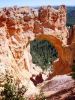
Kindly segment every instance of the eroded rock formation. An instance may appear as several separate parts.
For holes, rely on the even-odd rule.
[[[73,57],[74,49],[72,53],[72,47],[75,47],[73,46],[69,46],[71,43],[68,46],[67,40],[68,40],[68,36],[70,36],[66,26],[66,7],[62,5],[57,9],[55,9],[50,6],[45,7],[41,7],[38,9],[30,9],[29,7],[25,7],[15,8],[16,7],[10,8],[4,8],[0,10],[0,70],[0,83],[4,82],[5,77],[4,77],[6,69],[7,70],[14,75],[15,78],[16,76],[16,80],[20,80],[21,83],[26,84],[26,80],[30,80],[30,77],[34,74],[36,75],[40,73],[42,71],[37,66],[35,71],[33,68],[33,65],[35,68],[35,64],[32,63],[32,58],[30,54],[30,50],[29,45],[30,41],[31,41],[37,38],[37,39],[46,40],[53,43],[58,52],[59,58],[58,60],[53,62],[54,70],[53,74],[51,75],[52,77],[55,75],[61,74],[65,74],[71,72],[71,70],[70,66],[72,65],[73,61]],[[73,37],[75,41],[75,39],[74,35]]]

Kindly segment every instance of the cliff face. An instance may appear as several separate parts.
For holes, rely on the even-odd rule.
[[[33,69],[33,65],[35,68],[35,66],[32,62],[32,58],[30,54],[30,44],[29,46],[30,41],[31,41],[37,38],[38,39],[43,39],[53,43],[53,44],[57,50],[58,51],[59,59],[58,61],[53,62],[54,67],[54,71],[52,77],[57,74],[63,74],[67,73],[71,71],[70,66],[72,63],[73,59],[71,50],[69,46],[67,46],[67,41],[69,33],[66,27],[66,8],[65,6],[61,6],[57,9],[52,8],[51,6],[46,6],[48,7],[41,7],[37,10],[38,9],[32,9],[28,7],[24,7],[18,8],[15,7],[11,8],[4,8],[0,10],[0,70],[0,83],[4,82],[5,78],[5,72],[6,70],[13,74],[15,78],[24,84],[25,84],[26,80],[29,80],[33,73],[34,74],[36,75],[40,73],[40,69],[36,68],[36,70]]]

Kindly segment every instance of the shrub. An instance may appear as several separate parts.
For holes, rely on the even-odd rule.
[[[39,95],[35,95],[35,97],[29,97],[31,98],[27,97],[24,97],[24,94],[27,90],[28,89],[24,86],[23,85],[20,89],[19,84],[13,83],[13,77],[12,77],[7,74],[6,77],[6,83],[4,85],[4,90],[1,92],[2,100],[47,100],[44,96],[42,92],[41,91]]]
[[[12,79],[11,76],[7,75],[6,76],[6,83],[4,85],[4,89],[1,93],[2,98],[3,96],[2,100],[25,100],[27,99],[23,97],[23,96],[27,89],[26,90],[25,86],[22,86],[20,89],[18,85],[16,87],[16,84],[14,84]]]

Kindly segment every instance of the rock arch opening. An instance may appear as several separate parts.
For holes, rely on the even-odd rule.
[[[42,70],[48,70],[49,69],[50,71],[50,67],[52,64],[52,62],[58,58],[58,53],[56,49],[52,43],[50,41],[50,43],[46,40],[40,40],[36,39],[30,42],[30,52],[32,56],[32,62],[38,66],[41,67]]]
[[[31,79],[33,82],[33,83],[37,83],[35,84],[41,83],[41,80],[43,81],[44,80],[50,79],[48,78],[51,76],[49,76],[51,72],[51,67],[53,69],[52,74],[53,72],[52,76],[57,75],[55,74],[60,74],[55,72],[59,72],[56,70],[59,70],[60,73],[61,66],[59,64],[59,68],[57,69],[58,65],[59,62],[60,64],[60,60],[61,58],[64,62],[63,57],[63,55],[62,42],[57,38],[55,36],[43,34],[38,34],[40,35],[36,35],[35,38],[30,41],[29,39],[29,44],[31,44],[30,48],[30,52],[32,56],[32,63],[35,63],[35,67],[34,65],[33,70],[36,74],[37,69],[36,71],[37,67],[36,69],[36,64],[37,66],[42,68],[42,70],[43,71],[39,70],[39,75],[38,73],[35,77],[35,81],[33,78],[33,74],[34,75],[33,73]],[[45,48],[43,48],[46,46],[48,50],[47,50],[46,54],[41,51],[43,50],[40,50],[40,42],[42,46],[44,45],[44,47],[41,47],[44,51]],[[49,58],[47,59],[44,58],[46,57],[43,57],[42,62],[41,60],[42,56],[47,55],[48,55]],[[55,59],[59,58],[58,61]],[[49,50],[50,50],[49,54],[48,51]],[[31,68],[30,71],[32,73]],[[43,55],[42,54],[42,53],[45,54]],[[43,72],[41,73],[40,75],[40,72]],[[32,66],[31,64],[30,67]],[[41,76],[41,75],[42,73],[42,77]],[[38,50],[37,48],[38,46]],[[41,57],[39,57],[40,55]],[[51,62],[51,66],[50,64]],[[37,78],[38,76],[38,80]],[[43,79],[43,80],[41,79],[44,78]],[[55,61],[57,62],[54,62]]]
[[[30,40],[28,42],[29,45],[31,41],[36,40],[34,39],[41,40],[48,41],[50,45],[51,42],[52,44],[56,50],[58,54],[58,57],[59,59],[52,62],[53,68],[54,69],[52,75],[49,77],[52,77],[56,75],[57,75],[61,74],[59,75],[71,72],[70,65],[68,62],[68,60],[71,58],[67,58],[67,54],[68,56],[67,52],[67,48],[66,48],[61,44],[63,44],[62,41],[55,36],[46,34],[36,34],[34,38],[30,37]],[[66,68],[66,66],[67,66],[67,67]],[[68,69],[68,70],[67,71],[67,69]]]

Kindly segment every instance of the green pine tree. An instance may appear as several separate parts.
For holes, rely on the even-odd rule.
[[[43,70],[47,70],[50,66],[50,65],[58,56],[57,50],[54,48],[53,44],[48,42],[49,41],[43,40],[35,40],[31,42],[30,45],[30,52],[32,56],[32,60],[35,65],[36,63],[36,65],[41,67]]]

